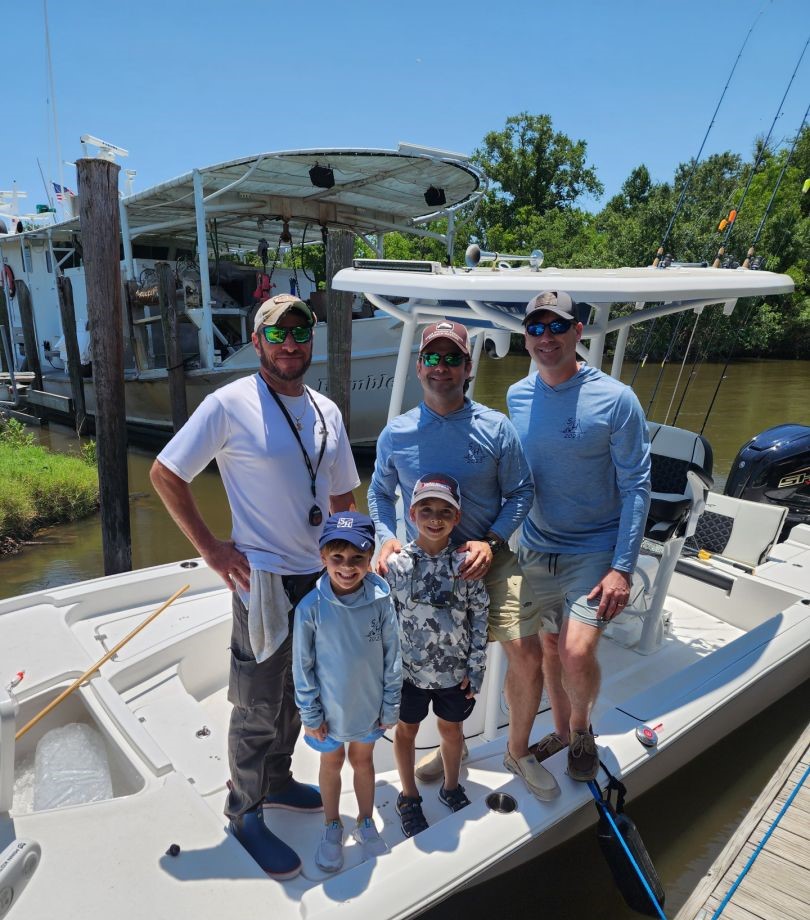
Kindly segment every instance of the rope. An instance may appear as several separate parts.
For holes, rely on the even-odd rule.
[[[808,766],[801,778],[796,784],[790,795],[769,827],[762,839],[753,852],[726,895],[710,919],[715,920],[720,916],[752,865],[798,793],[810,773],[810,766]]]

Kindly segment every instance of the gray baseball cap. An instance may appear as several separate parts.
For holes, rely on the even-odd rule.
[[[576,313],[576,304],[567,292],[544,291],[532,298],[526,306],[523,324],[527,324],[533,314],[546,311],[551,312],[566,320],[578,321]]]

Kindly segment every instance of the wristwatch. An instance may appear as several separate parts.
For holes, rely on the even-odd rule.
[[[505,545],[505,541],[497,537],[487,538],[485,542],[489,545],[492,553],[494,555]]]

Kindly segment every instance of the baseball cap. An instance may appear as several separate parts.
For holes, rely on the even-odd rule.
[[[444,320],[429,325],[423,330],[420,348],[421,353],[433,340],[444,338],[453,341],[465,355],[470,356],[469,343],[469,336],[466,327],[459,323]]]
[[[420,477],[415,484],[412,496],[412,504],[427,498],[438,498],[446,501],[460,511],[461,496],[459,484],[456,479],[446,474],[440,473],[430,473]]]
[[[353,511],[345,511],[327,517],[319,543],[321,548],[333,540],[346,540],[362,551],[367,551],[374,547],[375,535],[375,527],[371,518],[359,512]]]
[[[577,316],[575,311],[577,306],[568,293],[561,291],[544,291],[532,298],[525,308],[524,326],[534,313],[547,311],[555,314],[563,319],[577,321]]]
[[[290,310],[300,311],[306,318],[309,325],[314,326],[316,322],[314,315],[306,303],[293,295],[287,294],[280,294],[263,302],[255,314],[254,323],[254,331],[257,332],[262,325],[272,325],[276,323]]]

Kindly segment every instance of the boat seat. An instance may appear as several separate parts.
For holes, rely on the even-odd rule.
[[[645,528],[645,538],[655,544],[654,550],[639,557],[632,583],[630,602],[623,612],[610,623],[604,633],[613,640],[642,654],[651,654],[661,647],[666,632],[668,617],[663,607],[671,579],[686,539],[694,534],[699,520],[706,506],[706,499],[713,482],[711,474],[713,462],[711,447],[701,435],[679,428],[648,422],[651,444],[651,501]]]
[[[736,562],[752,569],[763,563],[780,534],[788,509],[781,506],[749,501],[711,492],[706,501],[706,509],[697,522],[695,533],[686,540],[685,549],[696,553],[702,550]]]

